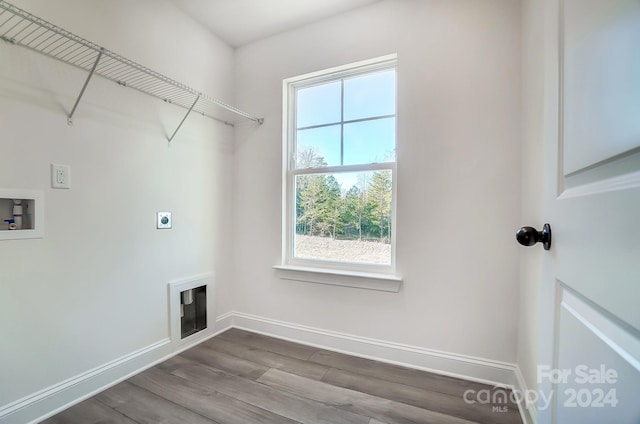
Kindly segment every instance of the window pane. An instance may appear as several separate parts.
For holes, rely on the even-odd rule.
[[[301,128],[311,126],[340,122],[341,118],[341,84],[339,80],[338,82],[327,83],[307,88],[297,89],[296,128]]]
[[[391,235],[392,175],[390,170],[326,174],[298,175],[295,180],[296,201],[294,253],[295,258],[321,260],[352,263],[389,265],[391,261]]]
[[[395,118],[385,118],[376,120],[353,123],[344,125],[344,165],[366,164],[370,163],[391,162],[395,161]]]
[[[392,115],[396,113],[396,103],[395,86],[396,74],[394,69],[344,80],[344,119],[345,121],[378,116]]]
[[[341,157],[341,128],[339,124],[334,126],[324,127],[297,131],[296,166],[299,169],[315,167],[340,165]]]

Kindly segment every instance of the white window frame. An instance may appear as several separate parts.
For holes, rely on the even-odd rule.
[[[396,276],[396,233],[397,161],[359,165],[328,166],[320,168],[296,169],[295,139],[296,135],[296,108],[295,95],[297,89],[308,87],[359,75],[364,75],[387,69],[397,69],[397,55],[393,54],[368,60],[332,68],[283,80],[283,187],[282,191],[283,211],[282,264],[273,268],[289,272],[281,278],[291,279],[318,282],[391,291],[398,291],[401,278]],[[323,173],[329,174],[339,172],[364,172],[390,169],[392,176],[391,226],[390,242],[391,246],[391,260],[389,265],[352,263],[315,259],[294,258],[295,216],[295,196],[294,189],[296,176]],[[396,88],[396,148],[398,143],[397,130],[397,85]],[[384,287],[386,282],[392,282],[390,287]],[[343,285],[337,279],[348,282]]]

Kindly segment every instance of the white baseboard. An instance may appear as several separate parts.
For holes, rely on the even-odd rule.
[[[519,402],[520,415],[524,424],[536,424],[537,420],[537,412],[536,405],[527,403],[526,400],[525,394],[529,393],[528,387],[519,367],[517,364],[515,370],[516,384],[514,388],[519,393],[524,395],[518,398]]]
[[[515,386],[515,365],[508,363],[428,349],[368,338],[284,322],[242,313],[235,311],[233,319],[233,327],[243,329],[309,345],[349,354],[356,356],[465,379],[485,383],[511,387]]]
[[[169,338],[164,339],[105,364],[44,389],[4,406],[0,406],[0,424],[34,424],[52,416],[92,396],[181,352],[230,328],[232,321],[232,314],[228,313],[216,319],[216,323],[213,328],[196,333],[188,342],[182,343],[177,347],[173,346]]]
[[[233,327],[234,319],[235,312],[229,312],[224,314],[217,317],[215,323],[216,335],[221,333]]]
[[[4,406],[0,410],[0,424],[14,424],[35,423],[65,409],[69,406],[87,398],[107,387],[120,381],[137,372],[148,364],[153,363],[167,355],[171,340],[167,338],[150,345],[110,362],[78,375]]]

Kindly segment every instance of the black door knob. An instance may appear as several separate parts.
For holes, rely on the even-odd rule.
[[[544,250],[549,250],[551,246],[551,229],[549,224],[544,224],[542,231],[539,231],[532,227],[527,226],[519,229],[516,233],[516,238],[519,243],[524,246],[532,246],[539,242],[543,244]]]

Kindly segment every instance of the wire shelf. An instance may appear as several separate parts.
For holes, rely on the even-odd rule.
[[[220,108],[262,125],[263,120],[243,111],[220,100],[200,92],[190,87],[69,32],[4,1],[0,0],[0,39],[30,49],[89,72],[88,77],[72,111],[68,118],[70,125],[76,108],[91,78],[95,74],[117,83],[122,86],[128,87],[188,110],[177,131],[191,111],[233,126],[233,123],[220,118]]]

